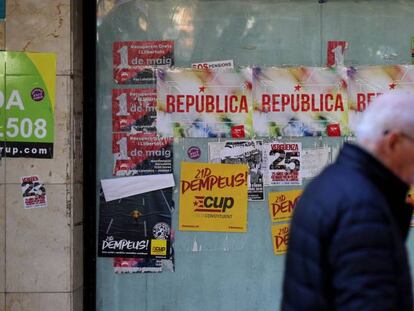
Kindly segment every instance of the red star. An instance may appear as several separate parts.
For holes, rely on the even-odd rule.
[[[393,82],[389,84],[389,89],[391,90],[396,89],[394,88],[398,85],[394,82]]]
[[[301,87],[301,86],[302,85],[298,84],[294,87],[295,91],[294,89],[295,93],[296,91],[300,91]]]
[[[199,93],[204,93],[206,87],[204,86],[200,86],[199,89]]]

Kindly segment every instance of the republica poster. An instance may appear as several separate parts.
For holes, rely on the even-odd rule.
[[[348,132],[348,108],[346,74],[333,68],[301,67],[280,68],[280,67],[263,68],[255,67],[253,71],[253,94],[254,106],[253,121],[254,133],[258,136],[268,137],[281,136],[346,136]]]
[[[161,136],[174,137],[221,137],[244,138],[250,137],[252,133],[251,112],[251,97],[252,85],[250,68],[240,70],[226,69],[219,70],[181,69],[157,70],[157,131]]]
[[[247,192],[248,166],[243,164],[226,164],[183,162],[181,164],[179,203],[179,229],[185,231],[207,231],[230,232],[247,232]]]
[[[414,92],[414,66],[410,65],[385,65],[383,66],[367,66],[351,67],[347,68],[347,72],[349,83],[349,104],[350,106],[349,117],[350,128],[353,133],[357,125],[359,124],[362,113],[377,96],[383,93],[394,90],[404,90]]]

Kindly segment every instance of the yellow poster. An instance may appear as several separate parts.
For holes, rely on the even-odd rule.
[[[286,253],[288,244],[288,240],[289,234],[290,224],[275,224],[277,225],[272,225],[272,240],[274,252],[275,255],[278,255]]]
[[[303,191],[304,190],[289,190],[291,191],[270,192],[268,198],[268,202],[270,217],[272,222],[277,222],[290,220],[292,215],[293,210],[299,198]]]
[[[244,164],[229,164],[207,163],[181,162],[179,205],[179,230],[188,231],[206,231],[229,232],[247,232],[247,212],[248,190],[247,186],[248,166]]]

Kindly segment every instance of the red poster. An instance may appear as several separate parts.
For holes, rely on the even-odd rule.
[[[128,132],[140,134],[144,136],[152,135],[156,135],[156,88],[148,88],[144,89],[112,89],[112,116],[113,132]]]
[[[112,149],[114,156],[114,168],[113,175],[120,176],[140,175],[159,174],[163,174],[172,173],[173,157],[173,150],[172,148],[173,138],[143,137],[138,134],[114,133],[113,136]]]
[[[347,42],[345,41],[328,41],[327,52],[327,66],[330,67],[335,65],[336,64],[335,53],[343,62],[343,56],[345,51],[347,47]]]
[[[121,84],[147,84],[156,82],[154,68],[157,67],[171,67],[174,63],[174,41],[124,41],[120,42],[114,42],[113,47],[113,66],[115,82]]]

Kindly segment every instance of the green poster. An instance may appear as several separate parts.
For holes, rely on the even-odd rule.
[[[0,156],[12,157],[53,158],[54,124],[55,83],[56,77],[56,54],[46,53],[0,52]]]

